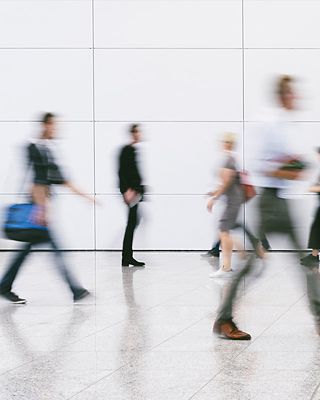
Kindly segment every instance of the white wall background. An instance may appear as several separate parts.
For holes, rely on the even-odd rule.
[[[210,217],[206,211],[204,194],[214,183],[213,170],[219,155],[218,142],[222,132],[230,129],[239,135],[239,150],[244,166],[254,155],[258,139],[254,128],[257,114],[268,102],[268,85],[275,74],[288,73],[304,78],[299,82],[304,99],[303,110],[297,118],[296,125],[302,134],[294,138],[304,153],[312,157],[312,148],[320,143],[320,0],[0,0],[0,53],[1,65],[0,126],[1,136],[0,157],[0,200],[3,206],[17,197],[23,173],[22,149],[28,137],[38,134],[37,117],[42,110],[60,114],[61,147],[68,172],[75,182],[87,192],[96,196],[100,204],[96,206],[58,189],[55,199],[55,223],[65,249],[120,249],[125,224],[126,210],[118,193],[115,161],[119,147],[127,141],[127,123],[142,122],[146,140],[144,146],[146,179],[150,187],[149,201],[143,204],[143,228],[137,230],[135,247],[142,249],[202,249],[210,246],[215,234],[214,221],[218,216]],[[314,196],[296,194],[295,212],[304,244],[312,216]],[[248,223],[254,226],[253,201],[245,215]],[[15,243],[1,239],[1,248],[15,248]],[[273,248],[290,248],[279,239],[272,243]]]

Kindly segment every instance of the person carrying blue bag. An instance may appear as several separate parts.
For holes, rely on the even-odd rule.
[[[30,196],[31,200],[29,203],[19,204],[14,204],[8,208],[4,230],[8,238],[13,240],[25,242],[24,247],[14,256],[0,282],[0,295],[15,304],[25,304],[26,300],[20,297],[12,291],[12,287],[18,273],[23,263],[29,254],[33,245],[41,243],[49,243],[53,250],[58,270],[72,292],[74,301],[79,301],[90,294],[76,279],[68,269],[64,261],[63,257],[48,225],[48,208],[51,190],[51,185],[63,185],[67,187],[75,193],[94,201],[91,197],[84,194],[74,187],[70,181],[66,180],[59,165],[56,162],[52,148],[52,144],[56,131],[56,126],[55,116],[50,113],[45,113],[42,119],[42,131],[39,139],[29,144],[27,148],[28,163],[33,174]]]

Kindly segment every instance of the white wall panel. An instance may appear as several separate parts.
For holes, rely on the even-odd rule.
[[[82,122],[75,122],[67,123],[61,123],[58,125],[59,131],[57,144],[58,146],[58,152],[61,148],[61,165],[63,166],[67,179],[70,179],[83,193],[94,193],[94,152],[93,129],[92,123]],[[58,185],[56,191],[60,192]]]
[[[62,249],[82,249],[87,250],[94,249],[94,204],[88,200],[75,195],[59,195],[52,198],[51,216],[52,226]]]
[[[214,215],[209,214],[206,209],[206,198],[203,196],[179,196],[170,195],[166,196],[147,196],[146,201],[141,204],[141,211],[142,217],[141,224],[137,229],[135,236],[134,249],[201,249],[210,247],[213,241],[216,237],[216,225],[212,220],[220,213],[221,205],[218,205]],[[97,196],[99,202],[102,206],[97,208],[96,230],[97,234],[97,249],[121,249],[124,231],[126,225],[127,209],[122,200],[121,196]]]
[[[320,84],[320,48],[319,29],[320,2],[307,0],[15,0],[0,0],[0,45],[1,71],[0,124],[2,143],[0,150],[0,208],[20,197],[8,195],[18,191],[25,168],[22,144],[38,133],[39,125],[35,122],[42,111],[50,111],[60,115],[62,161],[74,183],[88,193],[97,192],[96,215],[92,204],[56,187],[51,218],[64,249],[94,249],[96,233],[97,249],[120,249],[126,222],[127,209],[118,193],[117,157],[120,146],[128,142],[127,126],[132,122],[141,122],[146,141],[141,146],[142,166],[150,194],[142,205],[144,217],[135,235],[135,249],[195,249],[208,248],[216,237],[219,217],[223,203],[219,202],[212,215],[207,214],[205,193],[216,181],[214,171],[220,156],[218,140],[224,131],[234,131],[240,135],[239,157],[251,171],[259,148],[259,135],[255,121],[261,117],[261,110],[274,104],[272,80],[280,74],[292,74],[298,78],[297,86],[301,111],[293,115],[293,128],[292,142],[309,162],[315,162],[313,147],[319,146],[320,97],[318,91]],[[305,247],[316,200],[314,196],[305,194],[306,182],[293,190],[292,206],[301,240]],[[255,231],[257,197],[246,206],[246,223]],[[293,248],[281,238],[271,238],[272,249]],[[0,238],[0,248],[15,248],[17,244]],[[245,131],[242,135],[243,97],[245,104]],[[95,25],[95,51],[92,50],[93,21]],[[306,179],[311,181],[315,175],[316,167]],[[243,31],[245,52],[241,50]]]
[[[67,178],[71,180],[85,192],[89,193],[93,193],[94,187],[94,176],[93,172],[94,164],[93,137],[93,130],[92,123],[59,123],[57,135],[57,150],[56,154],[59,164],[61,164]],[[2,172],[0,180],[0,194],[24,192],[28,189],[28,184],[31,178],[31,172],[27,173],[27,153],[26,148],[31,139],[38,138],[41,127],[38,122],[0,122],[0,130],[2,133],[2,145],[0,148],[0,168]],[[55,192],[66,192],[63,190],[59,190],[59,186],[55,186]]]
[[[253,48],[305,48],[320,47],[320,28],[319,24],[320,12],[320,2],[316,0],[293,0],[295,1],[281,0],[274,1],[270,0],[244,0],[245,36],[245,47]]]
[[[2,92],[0,100],[0,120],[33,120],[37,112],[50,110],[57,113],[66,120],[92,120],[92,56],[90,50],[21,50],[0,50],[1,66],[0,84]]]
[[[145,141],[141,147],[140,153],[141,171],[150,192],[164,194],[202,194],[212,189],[213,185],[217,180],[216,172],[221,158],[221,141],[224,131],[230,131],[235,132],[239,138],[238,151],[241,165],[242,151],[242,123],[144,123],[141,127]],[[120,148],[125,144],[129,143],[130,137],[128,130],[128,124],[118,123],[96,123],[96,192],[100,194],[113,193],[118,193],[118,156]]]
[[[107,1],[95,1],[95,46],[113,48],[142,48],[185,47],[189,48],[236,47],[241,47],[241,1],[205,1],[201,0],[193,1],[174,1],[170,0],[160,1],[129,1],[109,0]]]
[[[163,120],[167,121],[218,120],[241,120],[242,116],[241,51],[237,50],[143,50],[96,50],[95,55],[96,109],[96,116],[98,120],[120,121],[143,120],[156,121]]]
[[[0,0],[0,47],[12,47],[16,48],[31,47],[71,47],[75,48],[80,47],[92,47],[91,0]]]
[[[287,74],[291,75],[297,78],[297,93],[300,97],[298,103],[302,113],[296,119],[303,120],[320,121],[320,97],[318,94],[318,88],[320,85],[320,77],[319,73],[320,63],[320,50],[246,50],[245,55],[245,116],[246,120],[256,120],[264,107],[268,107],[275,104],[275,98],[274,94],[275,86],[275,81],[280,75]]]

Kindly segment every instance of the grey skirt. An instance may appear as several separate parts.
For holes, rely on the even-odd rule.
[[[223,232],[227,232],[233,229],[234,228],[237,221],[241,206],[242,202],[241,201],[239,202],[227,202],[226,207],[220,220],[219,225],[219,230]]]

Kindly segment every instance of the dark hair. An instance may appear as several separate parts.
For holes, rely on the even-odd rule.
[[[282,96],[288,92],[289,89],[290,91],[290,85],[294,82],[294,78],[288,75],[283,75],[285,76],[281,76],[277,81],[277,94],[280,96]]]
[[[52,118],[55,118],[55,115],[53,113],[47,112],[48,113],[44,113],[41,119],[41,121],[44,125],[45,124],[49,123]]]
[[[140,125],[138,124],[132,124],[131,126],[130,124],[129,132],[132,134],[138,131],[140,127]]]

